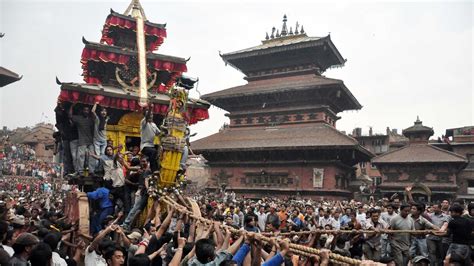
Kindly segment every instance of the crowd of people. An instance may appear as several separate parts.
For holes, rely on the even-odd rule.
[[[190,196],[200,205],[201,215],[212,222],[208,225],[181,211],[183,207],[164,204],[158,196],[143,223],[137,222],[145,198],[150,197],[150,188],[146,186],[150,165],[146,157],[141,156],[138,182],[143,184],[142,190],[135,194],[131,210],[127,212],[120,197],[113,196],[113,188],[101,179],[97,189],[87,194],[91,202],[91,234],[78,234],[78,226],[65,215],[65,193],[78,189],[62,181],[38,183],[38,178],[5,176],[0,185],[2,189],[0,205],[2,217],[0,232],[3,244],[0,250],[0,265],[135,265],[334,265],[338,263],[328,261],[331,253],[359,259],[366,263],[384,263],[391,265],[471,265],[472,232],[474,219],[474,204],[466,204],[461,201],[450,202],[446,200],[440,203],[425,205],[414,202],[402,202],[397,198],[366,202],[268,198],[256,199],[246,199],[227,191],[216,193],[204,192]],[[316,248],[323,251],[317,256],[302,256],[291,251],[289,243]],[[382,229],[403,230],[417,230],[434,229],[431,233],[416,234],[392,232],[386,233]],[[175,196],[182,206],[186,206],[185,193]],[[262,241],[261,235],[272,237],[271,243]],[[18,184],[29,186],[29,190],[19,189]],[[127,180],[130,176],[136,169],[125,175]]]
[[[84,265],[88,266],[99,265],[193,265],[339,265],[333,254],[360,260],[362,265],[471,265],[473,252],[474,204],[461,201],[451,202],[447,199],[439,203],[426,204],[415,202],[411,196],[411,187],[406,187],[407,203],[396,196],[376,200],[372,197],[366,203],[353,200],[342,201],[287,198],[283,199],[273,198],[248,199],[227,190],[212,192],[187,193],[184,186],[167,190],[157,190],[160,151],[153,139],[167,129],[155,125],[152,113],[145,108],[144,117],[141,123],[141,143],[125,151],[121,145],[113,146],[106,138],[107,110],[98,105],[76,108],[59,102],[56,111],[62,156],[66,172],[63,179],[48,175],[41,179],[17,170],[16,160],[29,161],[35,159],[8,155],[6,175],[0,179],[0,236],[2,243],[0,250],[0,265],[22,266],[27,265]],[[74,184],[78,178],[92,173],[93,188],[86,194],[89,202],[90,226],[86,233],[76,219],[70,215],[71,203],[65,200],[70,193],[77,193],[83,188]],[[189,150],[189,129],[183,156],[177,178],[184,178],[186,171],[185,158]],[[291,249],[292,245],[319,249],[319,254],[303,254]],[[191,199],[197,203],[200,214],[208,223],[189,214],[191,209],[197,216],[198,212],[185,198]],[[165,197],[173,197],[179,204],[169,204]]]
[[[51,177],[55,178],[61,175],[61,165],[57,163],[41,161],[36,159],[34,148],[26,144],[15,144],[11,142],[7,136],[1,138],[0,147],[0,176],[4,175],[25,176],[29,176],[41,178]]]

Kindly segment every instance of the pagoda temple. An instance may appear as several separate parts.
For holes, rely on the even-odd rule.
[[[9,84],[20,80],[23,77],[8,69],[1,66],[0,67],[0,87],[3,87]],[[6,35],[4,33],[0,33],[0,38],[2,38]]]
[[[344,66],[345,61],[329,37],[309,37],[302,26],[288,27],[285,15],[281,30],[273,28],[260,45],[246,49],[221,55],[225,63],[244,73],[247,84],[230,88],[205,95],[201,98],[229,112],[230,124],[218,133],[193,142],[191,146],[194,152],[202,154],[208,161],[211,171],[212,187],[225,187],[247,197],[279,196],[283,197],[300,195],[309,198],[329,198],[340,199],[353,197],[348,183],[355,178],[355,165],[362,161],[369,161],[373,154],[360,145],[355,139],[337,130],[336,123],[340,118],[337,113],[347,110],[359,110],[362,106],[344,84],[342,80],[327,78],[322,75],[328,68]]]
[[[421,202],[430,202],[441,201],[445,199],[454,199],[459,188],[458,181],[458,175],[462,169],[466,167],[468,160],[463,156],[429,144],[429,138],[435,133],[431,127],[424,126],[418,117],[413,126],[403,130],[403,135],[409,139],[409,144],[403,147],[380,155],[372,159],[372,163],[377,167],[382,175],[382,182],[379,187],[381,192],[385,196],[389,196],[394,193],[403,194],[407,186],[412,187],[412,193],[415,200]]]
[[[151,104],[156,124],[160,125],[169,108],[170,97],[167,93],[172,86],[177,83],[182,87],[191,88],[196,80],[182,76],[187,70],[186,64],[187,59],[155,53],[166,37],[166,24],[153,23],[147,20],[143,9],[138,0],[132,0],[126,11],[122,14],[116,12],[111,9],[102,30],[102,36],[99,42],[94,42],[82,39],[85,46],[82,52],[81,63],[83,71],[82,75],[85,83],[61,82],[57,78],[57,82],[61,90],[58,100],[68,104],[77,103],[92,105],[97,102],[102,106],[107,108],[109,117],[107,128],[108,139],[113,140],[114,145],[126,143],[128,145],[139,145],[140,139],[140,121],[143,117],[140,104],[141,95],[138,89],[139,79],[139,54],[137,44],[137,21],[133,15],[138,14],[144,19],[143,28],[146,51],[143,51],[146,58],[146,77],[147,101]],[[187,104],[187,110],[185,115],[190,125],[208,118],[208,109],[210,104],[201,100],[190,100]]]

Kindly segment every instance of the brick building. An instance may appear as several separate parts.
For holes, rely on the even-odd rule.
[[[0,67],[0,87],[3,87],[14,82],[18,81],[23,77],[8,69],[1,66]],[[3,38],[5,34],[4,33],[0,33],[0,38]]]
[[[22,136],[20,143],[30,145],[35,152],[35,157],[39,160],[48,162],[52,162],[54,157],[54,137],[53,139],[54,128],[52,124],[43,123],[39,123],[28,132]]]
[[[446,134],[436,142],[431,144],[436,146],[466,157],[468,161],[468,163],[466,167],[460,171],[457,177],[457,184],[458,186],[457,197],[469,200],[474,200],[474,126],[468,126],[466,127],[454,128],[446,130]]]
[[[433,201],[437,201],[448,198],[452,199],[456,197],[458,189],[457,181],[461,170],[466,166],[467,161],[464,156],[439,148],[433,145],[429,144],[429,138],[434,132],[432,128],[424,126],[418,118],[412,127],[403,130],[403,135],[409,139],[408,145],[398,149],[380,155],[372,159],[372,164],[374,164],[380,172],[382,176],[382,182],[379,188],[383,196],[389,196],[395,193],[403,196],[405,187],[412,186],[412,190],[415,200],[428,202]]]
[[[192,143],[192,149],[206,158],[211,169],[211,176],[214,181],[210,186],[216,188],[222,186],[249,197],[276,196],[301,196],[315,198],[351,198],[353,193],[349,188],[349,183],[356,178],[354,165],[364,161],[368,162],[373,154],[359,144],[357,140],[337,130],[335,122],[341,118],[336,114],[346,110],[358,110],[362,107],[342,81],[325,77],[321,74],[331,67],[342,66],[345,61],[329,37],[308,37],[303,29],[288,30],[285,15],[281,31],[274,31],[258,46],[220,55],[225,62],[244,73],[247,84],[230,88],[205,95],[201,98],[229,112],[230,125],[217,133]]]
[[[402,147],[408,144],[408,138],[398,133],[397,129],[391,129],[387,127],[385,134],[373,134],[372,128],[370,128],[368,134],[362,134],[362,128],[355,128],[351,135],[353,137],[365,148],[377,156],[382,154]],[[375,165],[369,162],[361,162],[357,165],[356,176],[356,180],[351,183],[352,189],[362,196],[356,198],[367,198],[371,195],[378,192],[377,186],[381,184],[382,181],[380,172]],[[361,186],[366,188],[364,194],[359,189]]]

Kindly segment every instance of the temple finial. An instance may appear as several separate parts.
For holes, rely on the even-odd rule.
[[[272,39],[275,38],[275,34],[274,36],[275,30],[275,26],[274,28],[273,26],[272,31],[270,38]]]
[[[286,13],[283,18],[283,23],[281,31],[281,36],[286,36],[288,33],[286,22],[287,22],[287,18]]]
[[[304,28],[302,24],[301,26],[301,30],[300,33],[303,34],[305,34]]]
[[[276,35],[277,38],[281,37],[281,36],[278,29],[277,28]]]
[[[299,26],[298,22],[296,22],[295,29],[295,30],[294,34],[297,35],[299,34],[299,29],[298,31]]]
[[[416,122],[420,122],[419,115],[417,115],[417,119]]]
[[[290,28],[289,35],[293,35],[293,31],[291,25]]]
[[[269,40],[269,36],[267,31],[266,34],[265,40]]]
[[[124,13],[124,15],[133,15],[134,12],[140,12],[141,14],[141,15],[145,21],[147,20],[145,14],[145,13],[139,1],[140,0],[132,0],[131,2]]]

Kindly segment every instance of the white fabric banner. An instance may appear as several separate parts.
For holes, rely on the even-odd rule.
[[[322,168],[313,168],[313,187],[316,188],[321,188],[323,187],[324,173],[324,169]]]

